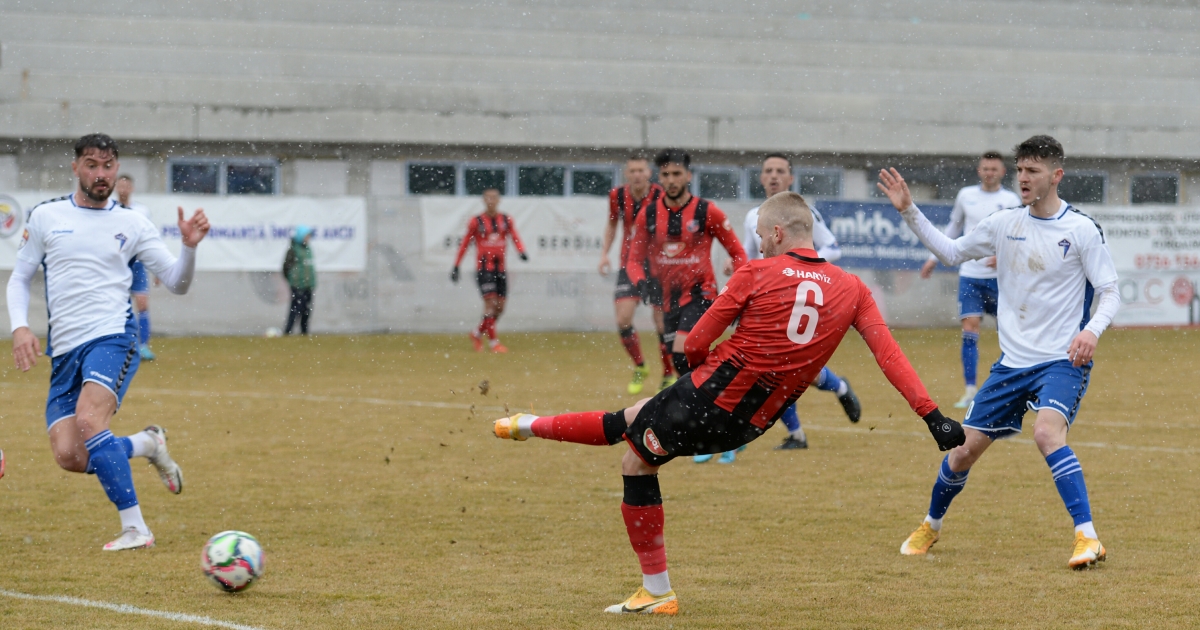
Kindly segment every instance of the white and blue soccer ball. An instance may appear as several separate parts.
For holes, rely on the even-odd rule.
[[[282,336],[282,332],[279,328],[275,327],[268,327],[265,332],[265,337],[270,338],[276,338]]]
[[[219,533],[211,537],[203,548],[201,559],[201,568],[205,576],[218,588],[226,592],[240,592],[250,587],[263,573],[265,559],[261,545],[255,537],[245,532],[231,530]]]

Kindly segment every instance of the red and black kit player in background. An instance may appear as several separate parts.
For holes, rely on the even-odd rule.
[[[507,279],[505,263],[508,239],[511,239],[521,259],[527,261],[528,257],[516,230],[515,224],[511,216],[499,212],[500,194],[498,189],[486,189],[483,194],[485,211],[469,220],[466,232],[457,253],[451,275],[451,281],[457,283],[460,274],[459,266],[470,244],[475,242],[477,261],[476,279],[484,302],[484,312],[481,322],[470,334],[476,352],[483,350],[483,335],[488,335],[491,351],[498,353],[507,352],[507,348],[500,343],[496,331],[496,322],[504,310],[507,293]]]
[[[494,422],[495,436],[523,441],[531,437],[594,445],[629,444],[623,459],[624,499],[621,507],[629,538],[642,566],[643,586],[628,600],[605,609],[609,612],[676,614],[679,605],[667,575],[662,500],[657,469],[676,457],[718,453],[738,448],[762,435],[813,382],[852,326],[860,332],[886,377],[924,420],[943,452],[964,443],[963,427],[942,415],[892,336],[869,291],[859,279],[818,257],[812,242],[813,216],[800,195],[783,191],[761,205],[758,229],[765,259],[752,261],[738,269],[686,340],[686,356],[694,370],[657,395],[618,412],[598,411],[539,417],[523,413]],[[740,322],[734,335],[711,351],[710,347],[738,317]]]
[[[715,237],[730,255],[734,270],[743,265],[747,258],[724,212],[709,200],[693,196],[689,191],[692,177],[689,154],[679,149],[667,149],[656,155],[655,162],[664,192],[657,201],[637,216],[625,266],[632,283],[651,304],[662,309],[664,320],[664,338],[672,347],[672,360],[680,377],[688,371],[683,347],[688,333],[712,303],[718,293],[711,259],[712,241]],[[648,271],[638,262],[644,260],[648,261]]]
[[[639,338],[633,324],[634,313],[641,297],[629,277],[626,267],[634,225],[643,208],[653,205],[663,193],[662,187],[650,181],[651,174],[648,159],[641,156],[632,156],[627,159],[624,171],[625,184],[612,189],[609,194],[609,215],[604,237],[599,270],[601,276],[607,276],[612,269],[608,254],[616,237],[618,222],[622,227],[622,237],[614,301],[615,316],[621,343],[635,364],[635,371],[628,388],[629,394],[639,394],[643,389],[643,383],[649,372],[645,365]],[[663,363],[663,387],[669,386],[674,380],[671,351],[663,334],[663,319],[661,310],[654,306],[653,315],[660,342],[660,352]],[[639,264],[645,269],[648,262],[643,258]]]

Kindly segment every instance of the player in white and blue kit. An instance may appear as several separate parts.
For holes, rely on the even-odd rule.
[[[182,491],[182,472],[168,454],[164,430],[156,425],[134,435],[118,438],[108,428],[138,367],[136,328],[130,303],[131,263],[137,257],[173,293],[187,292],[195,267],[195,247],[209,231],[208,221],[200,209],[186,222],[180,207],[178,224],[184,245],[178,259],[168,251],[153,223],[139,214],[122,208],[110,198],[119,168],[116,142],[104,134],[90,134],[77,141],[72,169],[79,181],[75,193],[37,205],[30,211],[14,269],[7,287],[8,311],[13,333],[13,354],[17,368],[26,372],[35,365],[40,343],[27,324],[31,281],[39,265],[44,269],[49,325],[46,354],[52,357],[51,382],[45,412],[47,430],[57,464],[66,471],[94,473],[117,510],[123,527],[120,537],[104,546],[105,551],[154,547],[154,539],[141,514],[128,460],[132,457],[147,457],[170,492]]]
[[[970,469],[994,440],[1019,434],[1026,410],[1035,411],[1034,440],[1045,459],[1057,488],[1076,528],[1070,568],[1084,569],[1107,557],[1095,531],[1082,469],[1066,438],[1088,386],[1095,345],[1120,308],[1116,271],[1099,224],[1057,197],[1057,187],[1063,176],[1064,153],[1060,144],[1050,136],[1034,136],[1015,148],[1021,207],[994,212],[961,238],[951,239],[936,229],[913,204],[906,183],[894,169],[881,172],[879,185],[923,244],[948,266],[995,255],[999,293],[997,321],[1002,355],[971,404],[963,422],[967,441],[945,457],[933,489],[929,511],[922,525],[902,544],[901,553],[908,555],[924,554],[938,539],[943,518],[953,498],[963,489]],[[1090,313],[1094,296],[1097,302],[1095,312]]]
[[[135,259],[131,266],[133,277],[131,291],[136,309],[136,318],[139,342],[139,356],[144,361],[153,361],[156,357],[149,345],[151,334],[151,323],[149,309],[149,290],[150,286],[149,275],[143,263]],[[118,177],[115,187],[118,204],[140,214],[150,220],[150,209],[143,204],[132,201],[134,182],[132,176],[122,173]]]
[[[966,408],[975,395],[978,358],[978,338],[983,315],[996,315],[998,293],[995,257],[990,257],[982,260],[970,260],[962,263],[959,268],[960,276],[958,294],[959,316],[962,326],[962,358],[965,392],[962,398],[955,404],[955,408]],[[950,219],[943,233],[951,239],[970,232],[982,219],[999,210],[1021,206],[1020,197],[1001,186],[1006,171],[1001,153],[990,151],[982,154],[977,169],[981,184],[962,188],[957,195]],[[920,278],[928,280],[937,264],[937,258],[931,255],[920,271]]]
[[[760,181],[768,198],[780,192],[791,190],[794,180],[790,158],[784,154],[774,153],[764,157],[760,173]],[[861,416],[861,406],[847,379],[841,378],[826,367],[820,373],[816,385],[820,390],[834,392],[851,422],[858,422]],[[819,256],[831,263],[839,259],[842,254],[836,239],[815,208],[810,208],[814,220],[813,231],[813,241]],[[806,449],[808,444],[794,404],[785,410],[781,418],[789,434],[776,450]],[[762,259],[761,240],[757,233],[759,207],[755,207],[748,212],[744,221],[743,244],[749,260]],[[736,457],[735,450],[723,454],[718,461],[722,463],[732,463]],[[713,455],[698,455],[693,458],[698,463],[708,462]],[[730,266],[727,275],[732,271]]]

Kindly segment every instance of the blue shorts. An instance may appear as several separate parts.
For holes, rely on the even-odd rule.
[[[96,382],[116,395],[118,409],[140,363],[136,334],[124,333],[97,338],[73,349],[68,353],[52,359],[51,381],[46,408],[46,422],[48,430],[57,421],[75,415],[77,402],[85,382]]]
[[[1076,416],[1090,379],[1091,363],[1075,368],[1068,359],[1044,363],[1026,368],[1009,368],[997,363],[992,366],[990,375],[975,396],[962,425],[984,432],[994,439],[1009,437],[1021,432],[1022,419],[1027,410],[1035,412],[1046,407],[1062,414],[1070,427]]]
[[[996,279],[983,279],[964,277],[960,277],[958,294],[959,314],[960,319],[967,317],[981,317],[986,314],[996,316],[997,312],[998,284]]]
[[[136,294],[147,294],[149,291],[149,281],[148,274],[143,264],[135,258],[130,264],[133,277],[130,292]]]

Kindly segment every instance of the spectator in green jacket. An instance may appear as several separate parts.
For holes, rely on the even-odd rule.
[[[308,335],[308,324],[312,309],[312,297],[316,284],[316,275],[310,243],[313,232],[313,228],[303,225],[295,227],[293,238],[284,260],[283,273],[291,289],[291,302],[284,334],[289,335],[298,316],[299,319],[300,334]]]

